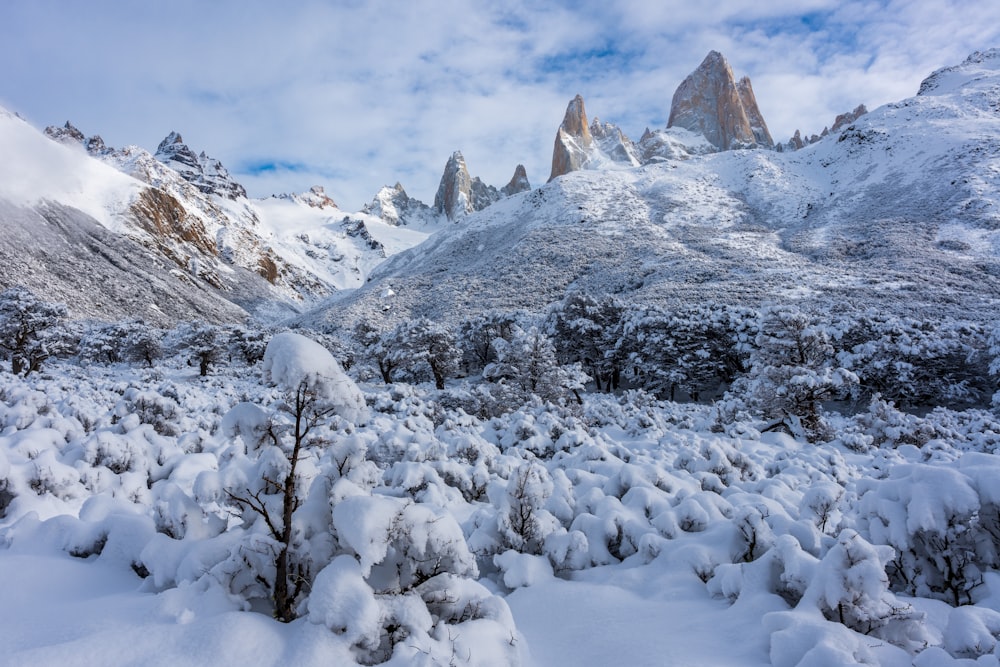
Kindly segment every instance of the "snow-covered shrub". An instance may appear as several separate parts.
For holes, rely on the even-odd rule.
[[[847,528],[839,536],[836,543],[820,561],[800,602],[799,606],[816,606],[828,620],[840,623],[860,633],[876,636],[906,649],[921,648],[926,645],[928,638],[922,625],[923,615],[897,599],[889,590],[889,581],[884,566],[893,558],[893,550],[889,547],[872,545],[853,530]]]
[[[504,496],[498,500],[498,529],[506,547],[525,553],[540,554],[545,540],[560,524],[544,507],[554,488],[552,480],[545,468],[539,464],[528,461],[524,463],[514,471],[507,483]]]
[[[12,287],[0,293],[0,350],[11,363],[11,372],[16,375],[40,370],[42,364],[52,353],[51,347],[56,335],[56,328],[67,315],[66,305],[46,303],[40,300],[28,289],[21,287]]]
[[[996,564],[996,550],[980,519],[980,496],[971,479],[956,470],[940,466],[909,464],[892,467],[888,478],[859,480],[859,527],[874,544],[888,544],[896,550],[895,557],[887,561],[887,571],[894,589],[923,597],[938,597],[956,605],[972,601],[972,591],[981,584],[984,569]]]
[[[743,390],[750,402],[768,418],[783,420],[793,432],[799,429],[799,424],[807,437],[813,440],[829,438],[829,433],[821,412],[821,402],[850,396],[858,382],[855,374],[838,364],[831,341],[831,332],[807,314],[789,306],[774,306],[764,310],[760,317],[759,333],[750,360],[752,367],[750,376]]]

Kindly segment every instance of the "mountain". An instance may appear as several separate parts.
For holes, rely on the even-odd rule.
[[[363,212],[376,217],[393,226],[408,225],[427,225],[439,222],[439,216],[433,209],[419,200],[409,197],[401,184],[397,182],[393,187],[385,186],[379,190],[371,202],[363,208]]]
[[[726,58],[718,51],[711,51],[695,71],[680,84],[673,96],[667,127],[680,127],[705,136],[708,141],[719,150],[756,146],[773,147],[773,141],[757,105],[749,77],[743,77],[738,84]]]
[[[247,197],[244,187],[233,180],[228,171],[218,160],[209,157],[203,152],[197,155],[184,143],[180,134],[172,131],[158,146],[155,157],[181,175],[184,179],[193,184],[205,194],[214,194],[233,200]]]
[[[299,195],[252,201],[218,161],[190,150],[177,133],[170,133],[154,155],[139,147],[108,148],[98,135],[88,138],[70,123],[47,129],[44,135],[7,111],[0,111],[0,145],[5,155],[18,156],[0,166],[0,216],[5,234],[0,244],[0,288],[20,283],[70,305],[72,317],[114,319],[139,316],[161,325],[189,318],[231,322],[254,314],[270,317],[294,312],[341,289],[357,288],[386,256],[421,242],[429,233],[421,230],[399,230],[374,216],[342,212],[319,186]]]
[[[863,114],[836,134],[794,153],[765,150],[722,151],[658,161],[639,168],[572,171],[529,193],[503,200],[467,218],[464,225],[386,261],[362,289],[335,297],[332,310],[316,310],[301,317],[302,322],[324,326],[365,316],[392,321],[418,315],[448,321],[490,309],[541,309],[573,289],[661,303],[720,301],[760,304],[777,300],[814,303],[821,307],[872,306],[899,313],[951,314],[974,319],[990,318],[1000,295],[1000,168],[1000,51],[991,51],[929,77],[918,96]],[[582,134],[582,121],[570,129]]]
[[[455,221],[473,212],[482,210],[503,198],[530,188],[523,165],[518,165],[510,182],[501,190],[485,183],[478,177],[471,177],[461,151],[455,151],[446,164],[434,202],[434,211],[451,221]]]
[[[593,145],[593,141],[587,121],[585,106],[582,96],[578,94],[569,103],[563,120],[557,131],[553,151],[552,165],[549,181],[567,173],[581,169],[586,165],[590,158]]]

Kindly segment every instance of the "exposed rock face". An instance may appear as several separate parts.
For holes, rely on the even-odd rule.
[[[869,113],[865,105],[861,104],[852,111],[841,114],[837,116],[831,128],[831,132],[836,132],[845,127],[867,113]]]
[[[595,117],[590,126],[590,133],[602,153],[613,161],[627,164],[631,166],[637,166],[641,164],[636,146],[616,124],[604,122]]]
[[[486,184],[479,177],[471,178],[461,151],[456,151],[447,162],[434,202],[434,210],[440,214],[444,214],[449,220],[456,220],[468,214],[485,208],[501,198],[501,193],[494,187]]]
[[[564,118],[557,132],[554,145],[550,181],[559,176],[583,168],[589,158],[593,143],[593,139],[588,125],[583,97],[577,95],[568,105]]]
[[[437,216],[434,211],[420,200],[409,197],[401,184],[397,182],[393,187],[385,186],[376,194],[371,203],[363,207],[363,212],[378,217],[388,224],[397,225],[406,225],[414,222],[427,221]]]
[[[228,171],[218,160],[209,157],[203,152],[198,156],[185,144],[180,134],[172,131],[159,145],[155,154],[156,159],[162,162],[176,171],[185,179],[206,194],[214,194],[234,200],[238,198],[247,196],[244,187],[233,180]]]
[[[460,151],[455,151],[446,164],[434,202],[434,209],[439,213],[443,214],[450,220],[455,220],[473,211],[472,190],[472,179],[469,173],[463,156]]]
[[[667,128],[679,127],[704,135],[709,142],[720,150],[760,146],[771,147],[773,142],[757,106],[748,77],[738,86],[730,66],[723,55],[712,50],[698,68],[681,83],[673,97]]]
[[[757,144],[769,148],[774,146],[774,142],[758,106],[749,76],[744,76],[737,83],[737,88],[741,102]]]
[[[67,120],[63,127],[53,126],[49,126],[45,128],[44,133],[50,138],[56,141],[69,144],[76,143],[84,144],[85,139],[84,134]]]
[[[501,189],[501,193],[505,196],[510,196],[522,192],[532,190],[526,174],[526,170],[523,165],[518,164],[511,179],[506,186]]]

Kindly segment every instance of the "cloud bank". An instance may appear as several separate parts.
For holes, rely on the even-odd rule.
[[[449,0],[302,1],[282,4],[259,0],[175,0],[169,3],[122,0],[4,0],[0,14],[0,103],[40,126],[71,120],[86,134],[100,133],[110,145],[136,144],[152,150],[171,129],[180,132],[191,147],[219,158],[255,197],[323,185],[344,208],[358,209],[384,184],[402,182],[412,196],[431,201],[446,159],[455,150],[462,150],[472,173],[497,186],[505,184],[520,161],[536,186],[548,178],[552,140],[570,98],[583,94],[589,115],[613,121],[636,139],[646,127],[665,126],[673,91],[712,48],[725,54],[738,75],[750,75],[760,107],[776,140],[786,140],[796,129],[817,133],[837,115],[863,102],[871,108],[915,94],[921,79],[938,67],[958,63],[974,50],[1000,46],[1000,4],[960,0],[794,1],[723,0],[710,3],[589,0],[536,2],[505,0],[489,3]]]

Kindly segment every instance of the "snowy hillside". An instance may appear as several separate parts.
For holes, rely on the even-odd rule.
[[[73,305],[74,318],[139,316],[160,324],[185,318],[232,322],[252,314],[269,317],[291,313],[338,290],[357,287],[383,258],[423,241],[434,226],[395,227],[369,215],[344,213],[328,198],[322,201],[300,196],[251,201],[217,161],[193,153],[174,132],[158,157],[135,145],[111,150],[97,136],[86,140],[75,127],[49,128],[55,142],[4,110],[0,116],[0,144],[5,155],[18,156],[0,164],[0,203],[4,208],[5,239],[0,246],[7,268],[0,277],[0,286],[27,285]],[[128,284],[143,275],[135,287]]]
[[[537,310],[574,288],[660,303],[711,300],[750,303],[792,298],[815,302],[847,300],[875,304],[894,311],[946,309],[970,317],[992,307],[1000,293],[996,224],[1000,138],[998,53],[991,52],[937,77],[944,83],[918,96],[874,110],[835,135],[795,153],[754,150],[720,152],[631,169],[571,172],[533,192],[503,201],[466,219],[457,234],[441,235],[381,266],[366,289],[338,298],[337,307],[371,315],[390,305],[380,295],[391,285],[393,314],[400,319],[412,314],[447,318],[492,308]],[[322,312],[302,321],[322,322]]]

